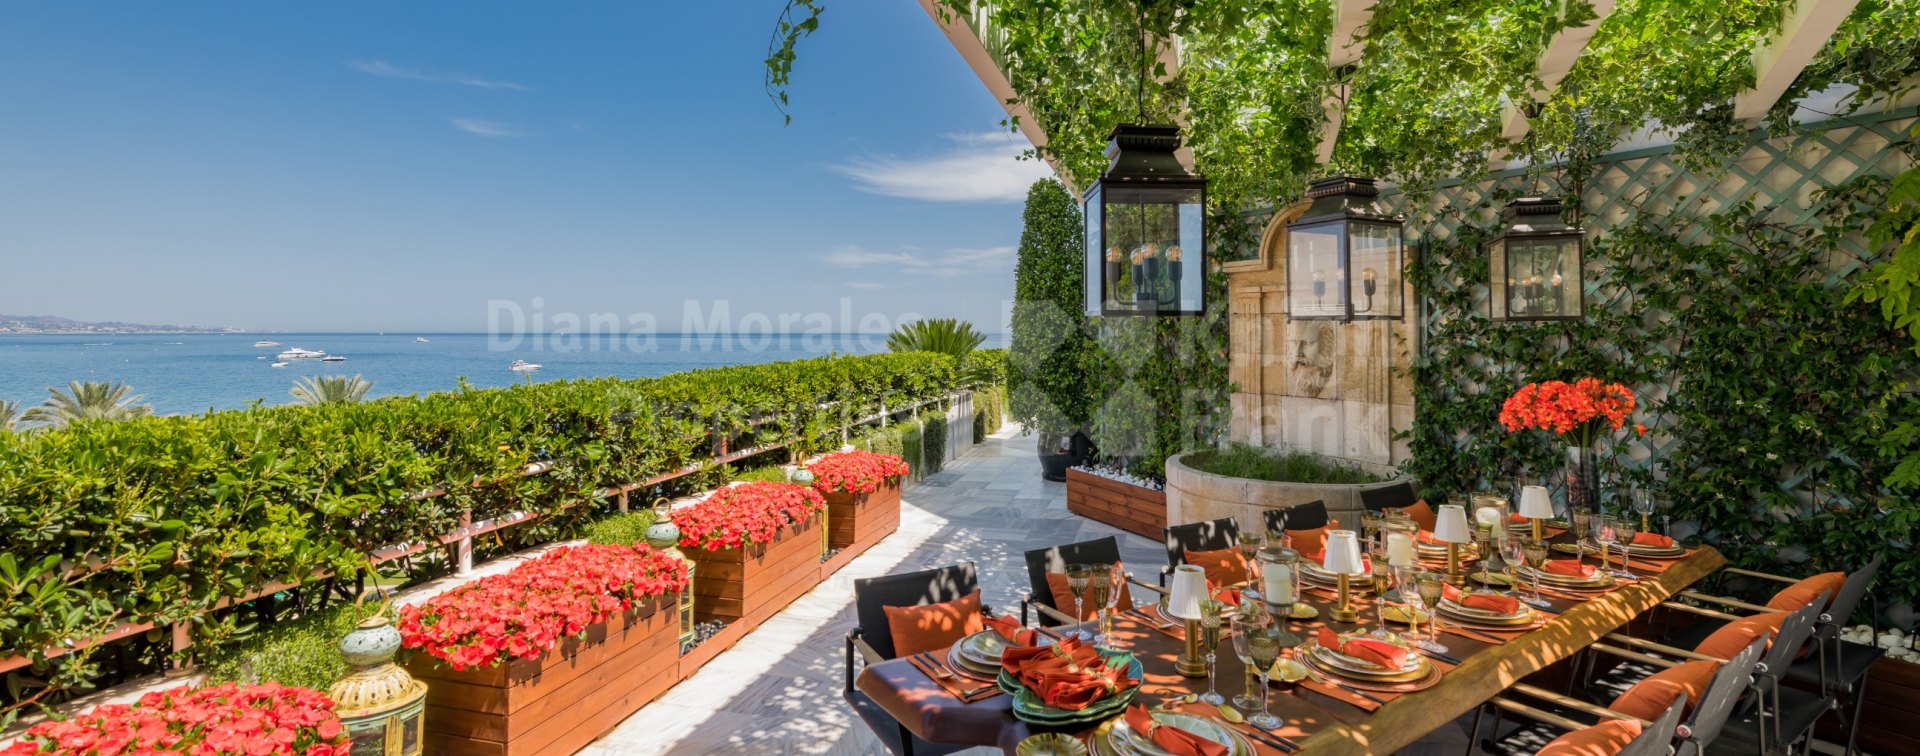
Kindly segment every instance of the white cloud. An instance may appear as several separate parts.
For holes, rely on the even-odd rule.
[[[928,252],[915,247],[904,247],[896,251],[871,250],[855,245],[842,245],[827,252],[822,258],[826,264],[844,268],[868,268],[881,267],[908,274],[945,278],[972,273],[1011,270],[1015,253],[1014,246],[1001,246],[983,249],[963,248],[951,248],[942,252]],[[850,283],[857,288],[864,287]]]
[[[850,288],[864,290],[878,290],[886,288],[887,284],[878,282],[855,281],[845,282],[844,286]]]
[[[485,79],[456,72],[435,72],[396,66],[382,59],[348,61],[347,66],[356,71],[377,77],[440,84],[452,84],[494,90],[528,91],[531,87],[511,81]]]
[[[1053,175],[1044,161],[1018,159],[1028,146],[1023,138],[1006,131],[945,135],[952,144],[942,151],[916,157],[870,155],[854,158],[831,169],[853,179],[857,188],[870,193],[936,202],[1018,202],[1023,200],[1032,181]]]
[[[451,122],[455,128],[467,133],[490,138],[515,138],[527,136],[527,133],[509,124],[489,120],[465,118],[452,118]]]

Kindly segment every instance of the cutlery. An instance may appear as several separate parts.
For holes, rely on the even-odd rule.
[[[1248,726],[1257,728],[1263,731],[1264,736],[1278,742],[1282,746],[1293,751],[1297,751],[1303,749],[1299,743],[1281,735],[1268,728],[1259,728],[1259,726],[1249,723]]]
[[[1341,683],[1332,680],[1322,673],[1308,665],[1302,665],[1306,670],[1309,678],[1320,684],[1339,689],[1379,705],[1385,705],[1386,701]]]
[[[1462,664],[1461,660],[1445,654],[1429,651],[1422,649],[1417,649],[1419,653],[1432,659],[1457,666]]]
[[[1143,623],[1162,629],[1169,629],[1174,627],[1173,623],[1157,620],[1138,609],[1131,609],[1122,613]]]
[[[946,680],[952,679],[955,675],[940,662],[933,657],[930,652],[922,652],[918,655],[928,666],[932,668],[935,674],[939,679]]]
[[[1229,730],[1240,732],[1267,745],[1288,753],[1298,750],[1298,746],[1279,736],[1244,719],[1235,711],[1217,705],[1212,707],[1214,712],[1210,715],[1202,714],[1208,718],[1225,723]],[[1184,699],[1170,699],[1167,703],[1192,702]],[[1167,710],[1175,710],[1170,706]]]
[[[1264,744],[1290,754],[1300,749],[1297,745],[1289,745],[1290,741],[1280,740],[1266,732],[1261,731],[1249,724],[1238,730],[1248,736]]]

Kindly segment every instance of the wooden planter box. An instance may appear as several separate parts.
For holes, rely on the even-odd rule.
[[[898,530],[901,516],[901,488],[899,480],[884,484],[873,493],[832,492],[824,494],[828,507],[828,548],[840,550],[830,560],[822,564],[821,575],[824,579],[879,541]]]
[[[713,550],[683,547],[682,552],[694,562],[695,613],[697,621],[719,620],[753,629],[820,582],[821,520],[816,516],[803,523],[785,526],[772,542],[731,549]]]
[[[1868,669],[1865,686],[1865,699],[1860,710],[1857,744],[1863,751],[1876,754],[1905,754],[1920,753],[1920,732],[1915,731],[1911,724],[1920,716],[1920,665],[1883,658]],[[1821,722],[1818,731],[1820,738],[1844,746],[1846,734],[1838,717],[1830,713]]]
[[[675,596],[668,595],[589,628],[584,639],[569,638],[538,659],[516,660],[489,668],[453,671],[426,653],[414,653],[407,670],[428,685],[424,726],[426,734],[425,753],[435,756],[519,756],[571,754],[588,745],[680,680],[677,613],[673,611]]]
[[[1131,485],[1094,475],[1072,468],[1067,471],[1067,508],[1071,512],[1157,541],[1163,539],[1167,521],[1166,492]]]

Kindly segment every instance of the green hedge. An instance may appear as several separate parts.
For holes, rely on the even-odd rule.
[[[81,424],[62,430],[0,434],[0,588],[10,597],[0,609],[0,649],[42,661],[42,649],[65,639],[91,637],[120,622],[172,623],[273,581],[297,581],[321,568],[348,575],[365,569],[368,551],[391,544],[422,541],[450,530],[466,510],[478,519],[513,510],[558,515],[534,526],[557,534],[587,514],[594,491],[702,463],[718,430],[735,448],[799,438],[802,453],[838,445],[838,433],[813,435],[839,421],[842,401],[850,417],[944,395],[953,387],[954,365],[949,356],[899,353],[708,369],[649,379],[588,379],[310,407],[281,407]],[[57,682],[72,683],[87,676],[87,652],[62,656],[51,665]],[[554,462],[549,474],[523,477],[519,471],[533,462]],[[717,469],[687,482],[704,485],[725,472]],[[447,495],[422,498],[419,493],[443,488]],[[637,491],[644,501],[666,491]]]
[[[231,643],[210,649],[206,655],[204,670],[209,679],[216,682],[232,681],[254,683],[270,681],[324,691],[346,674],[347,667],[338,650],[339,642],[363,620],[378,609],[378,601],[364,604],[340,603],[327,609],[239,636]]]
[[[644,542],[646,530],[653,524],[655,518],[652,510],[642,509],[625,513],[615,513],[592,521],[583,526],[581,536],[593,544],[614,545],[629,545]]]
[[[975,443],[982,443],[992,434],[999,431],[1004,426],[1006,411],[1006,388],[1003,384],[975,390],[973,397],[973,438]]]

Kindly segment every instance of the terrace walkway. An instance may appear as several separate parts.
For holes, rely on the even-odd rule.
[[[1032,437],[1021,437],[1010,427],[904,493],[901,529],[848,564],[832,577],[581,753],[593,755],[747,753],[788,754],[874,754],[886,752],[842,699],[844,634],[854,623],[853,580],[973,560],[978,566],[985,604],[1014,611],[1026,583],[1025,550],[1118,534],[1123,554],[1137,576],[1148,580],[1166,559],[1158,543],[1067,513],[1064,484],[1041,480]]]

